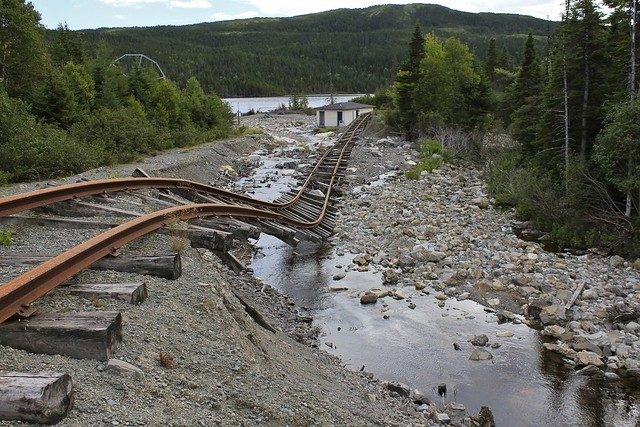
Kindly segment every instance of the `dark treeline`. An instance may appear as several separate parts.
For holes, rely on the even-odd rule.
[[[542,47],[531,33],[521,47],[520,64],[514,68],[501,59],[494,39],[488,43],[484,60],[480,62],[463,42],[455,38],[442,39],[431,33],[423,38],[419,28],[415,30],[408,55],[399,68],[392,89],[382,92],[370,101],[387,108],[386,116],[390,124],[399,127],[412,139],[426,137],[432,139],[422,143],[430,157],[418,166],[429,170],[434,156],[441,157],[439,149],[433,145],[434,139],[448,149],[466,149],[478,154],[481,148],[492,154],[483,158],[488,168],[488,185],[498,204],[515,207],[519,218],[531,220],[561,247],[588,247],[596,245],[630,256],[640,256],[640,104],[638,100],[637,51],[637,0],[604,0],[604,5],[592,0],[567,0],[563,19]],[[497,137],[505,130],[511,135],[511,140]],[[602,8],[606,3],[609,13],[605,17]]]
[[[132,161],[141,155],[172,147],[191,145],[219,138],[230,133],[232,116],[228,106],[215,94],[206,94],[195,77],[187,78],[182,88],[167,79],[162,79],[155,68],[142,65],[128,70],[112,64],[114,54],[103,45],[92,54],[86,54],[83,40],[63,26],[50,33],[46,44],[38,12],[23,0],[3,0],[0,5],[0,183],[42,179],[83,171],[99,165]]]
[[[483,58],[489,38],[495,38],[499,56],[515,66],[519,61],[520,47],[531,30],[540,46],[544,45],[548,31],[554,24],[536,18],[503,14],[475,14],[456,11],[437,5],[414,4],[376,6],[363,9],[343,9],[289,18],[260,18],[182,26],[86,30],[81,32],[89,48],[96,49],[102,41],[115,53],[144,53],[156,59],[171,78],[182,84],[191,76],[196,76],[205,89],[214,91],[222,96],[269,96],[293,93],[372,92],[388,84],[405,52],[403,46],[416,23],[440,36],[456,35]]]

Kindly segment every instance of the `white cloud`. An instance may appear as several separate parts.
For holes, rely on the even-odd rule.
[[[121,7],[134,6],[143,4],[156,3],[165,3],[167,0],[99,0],[103,3],[112,6]]]
[[[185,1],[179,0],[171,0],[169,4],[173,7],[183,8],[190,9],[204,9],[211,8],[212,4],[206,0],[189,0]]]
[[[523,0],[519,1],[507,0],[431,0],[430,3],[436,3],[453,9],[472,12],[518,13],[542,18],[559,19],[563,6],[561,1],[553,0]],[[415,3],[415,1],[391,0],[353,0],[347,4],[342,0],[326,0],[319,2],[292,0],[240,0],[239,3],[247,3],[256,8],[260,14],[270,16],[291,16],[347,7],[352,8],[359,8],[372,6],[378,4],[404,4]]]
[[[114,15],[115,18],[119,20],[123,20],[127,19],[127,16],[119,14]]]
[[[248,11],[239,13],[235,14],[231,14],[222,12],[212,14],[210,18],[213,21],[221,21],[241,19],[252,18],[258,16],[258,13],[254,11]]]

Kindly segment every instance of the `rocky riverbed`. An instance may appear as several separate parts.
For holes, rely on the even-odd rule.
[[[345,198],[343,211],[356,213],[342,219],[335,241],[339,253],[349,252],[355,255],[344,272],[370,270],[382,272],[382,285],[361,295],[362,303],[372,303],[386,297],[405,299],[410,293],[432,294],[443,304],[448,298],[472,299],[494,311],[501,322],[525,323],[540,328],[550,340],[544,347],[562,354],[567,362],[594,374],[602,373],[609,379],[639,376],[640,327],[638,323],[640,295],[640,263],[627,261],[617,256],[602,256],[593,251],[582,256],[546,252],[540,245],[519,239],[512,231],[513,218],[493,209],[478,170],[472,166],[450,164],[430,173],[424,172],[419,180],[409,180],[401,176],[388,186],[363,186],[355,189],[356,198]],[[381,140],[368,148],[378,153],[388,140]],[[575,292],[578,300],[569,306]]]

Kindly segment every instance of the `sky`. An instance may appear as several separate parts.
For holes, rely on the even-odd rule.
[[[312,13],[345,7],[354,8],[366,7],[378,4],[409,4],[417,1],[383,0],[352,0],[348,2],[340,0],[156,0],[30,0],[42,16],[42,23],[48,28],[56,28],[58,24],[66,22],[70,29],[167,25],[177,25],[256,17],[281,17]],[[514,13],[558,20],[565,0],[435,0],[430,2],[440,4],[453,9],[474,12]]]

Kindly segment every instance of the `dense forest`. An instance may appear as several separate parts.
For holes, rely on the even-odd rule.
[[[95,51],[106,46],[115,58],[124,53],[144,53],[159,62],[169,77],[183,85],[190,76],[196,76],[204,88],[225,96],[269,96],[296,93],[327,93],[332,90],[349,93],[370,93],[388,84],[405,52],[404,45],[416,23],[425,30],[443,37],[454,35],[467,44],[483,59],[489,39],[495,38],[498,56],[513,66],[519,62],[520,48],[530,30],[542,47],[555,24],[539,19],[517,15],[483,13],[477,14],[455,11],[439,5],[413,4],[375,6],[363,9],[343,9],[289,18],[258,18],[183,26],[163,26],[144,28],[114,28],[80,31],[88,49]]]
[[[205,92],[195,77],[188,78],[182,87],[160,76],[155,68],[142,65],[129,70],[112,65],[112,54],[99,51],[92,55],[87,54],[78,35],[61,26],[50,35],[50,42],[46,45],[44,30],[40,24],[40,16],[30,3],[20,0],[2,0],[0,7],[0,185],[8,182],[42,179],[79,172],[101,165],[132,161],[141,155],[172,147],[196,144],[225,136],[231,132],[232,115],[228,106],[217,95]]]
[[[420,143],[426,158],[408,176],[415,177],[441,162],[444,154],[465,153],[488,166],[488,185],[498,204],[515,207],[519,218],[530,220],[561,248],[598,246],[630,256],[640,257],[640,103],[638,99],[637,52],[637,0],[605,0],[601,3],[593,0],[566,0],[566,9],[562,20],[541,49],[531,33],[522,45],[519,66],[514,68],[499,61],[494,40],[490,42],[483,61],[479,61],[461,40],[453,37],[442,39],[431,33],[424,38],[418,26],[409,45],[409,53],[397,72],[393,86],[368,100],[386,109],[386,120]],[[506,130],[512,139],[503,138]]]

